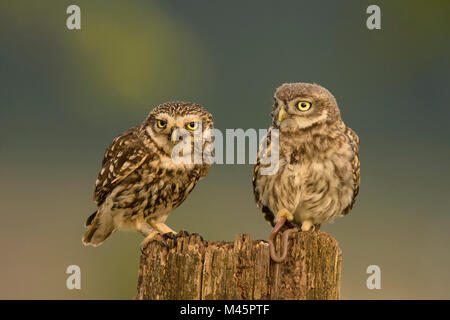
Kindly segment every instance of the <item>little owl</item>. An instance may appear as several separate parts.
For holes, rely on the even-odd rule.
[[[275,92],[272,113],[272,124],[268,131],[265,148],[260,148],[253,175],[253,186],[256,204],[274,228],[269,239],[270,253],[273,261],[282,262],[287,256],[287,241],[289,234],[299,228],[303,231],[318,229],[322,223],[330,222],[336,217],[348,214],[352,208],[359,190],[360,178],[359,139],[356,133],[343,123],[335,98],[328,90],[316,84],[298,83],[281,85]],[[264,175],[261,170],[264,166],[261,159],[274,149],[275,128],[278,130],[279,142],[278,150],[279,154],[278,170],[274,174]],[[286,225],[289,229],[283,233],[283,245],[281,258],[276,255],[273,240],[280,229]]]
[[[95,185],[94,199],[99,209],[87,218],[85,225],[87,229],[82,240],[85,245],[98,246],[116,230],[135,230],[146,236],[141,245],[141,249],[158,234],[177,234],[164,223],[171,212],[183,202],[201,178],[207,174],[210,164],[201,157],[199,161],[176,161],[172,154],[176,146],[183,142],[188,146],[187,150],[193,153],[200,147],[204,151],[211,150],[212,140],[204,139],[204,133],[213,129],[213,119],[210,113],[197,104],[184,102],[167,102],[153,109],[143,123],[126,131],[116,138],[108,147],[102,163],[102,167]],[[194,138],[200,133],[200,144]]]

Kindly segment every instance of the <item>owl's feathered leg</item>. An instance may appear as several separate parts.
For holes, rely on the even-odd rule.
[[[301,230],[305,232],[308,231],[314,231],[315,227],[311,220],[306,220],[304,221],[303,221],[301,226]]]
[[[143,254],[144,250],[148,244],[150,242],[155,239],[155,236],[159,234],[159,232],[155,230],[153,230],[147,223],[141,224],[143,225],[138,226],[138,231],[145,236],[145,238],[140,244],[140,249]]]
[[[281,258],[277,256],[274,243],[276,236],[282,227],[285,225],[286,221],[293,221],[294,217],[288,210],[282,209],[277,215],[277,222],[272,231],[269,237],[269,250],[271,258],[274,262],[280,263],[284,261],[287,256],[288,242],[289,235],[293,232],[299,231],[297,227],[291,228],[283,232],[282,239],[282,253]]]
[[[303,231],[311,231],[309,232],[319,231],[321,226],[321,224],[312,224],[314,223],[310,220],[304,220],[306,221],[302,222],[301,229]]]
[[[164,223],[158,223],[150,222],[151,226],[160,233],[162,234],[171,233],[175,235],[178,233],[176,232],[169,227]]]
[[[137,229],[140,233],[146,237],[153,231],[154,231],[152,227],[147,223],[137,224]]]
[[[155,238],[159,233],[157,231],[153,230],[150,234],[146,236],[142,242],[140,244],[140,249],[143,254],[144,250],[150,242],[154,240]]]

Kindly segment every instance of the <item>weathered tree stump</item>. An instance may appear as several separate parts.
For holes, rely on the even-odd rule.
[[[204,241],[197,235],[166,240],[168,248],[156,242],[151,242],[141,256],[136,299],[152,300],[157,299],[178,300],[176,299],[198,300],[235,299],[339,299],[340,291],[340,280],[342,261],[342,253],[336,240],[328,234],[321,232],[299,232],[293,234],[290,240],[287,260],[279,265],[270,260],[268,244],[262,241],[251,241],[248,235],[237,235],[234,242],[212,242]],[[276,240],[277,252],[280,252],[280,234]]]

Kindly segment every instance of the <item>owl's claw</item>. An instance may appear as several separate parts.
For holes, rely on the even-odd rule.
[[[169,248],[168,244],[163,240],[159,240],[155,239],[150,242],[155,242],[164,247]]]
[[[162,237],[159,233],[155,232],[146,237],[141,243],[140,245],[140,249],[141,253],[145,253],[145,250],[147,247],[151,242],[155,242],[164,247],[169,248],[168,244],[164,241],[164,234]]]
[[[202,242],[203,240],[204,242],[204,238],[198,233],[193,233],[190,235],[195,236],[199,236]]]
[[[188,231],[184,230],[180,230],[176,235],[176,237],[189,237],[190,235],[190,233]]]
[[[162,235],[164,239],[169,239],[176,240],[177,236],[171,232],[167,233],[166,233]]]

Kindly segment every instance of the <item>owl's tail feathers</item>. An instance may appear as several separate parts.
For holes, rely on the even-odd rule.
[[[105,214],[98,213],[98,210],[91,215],[86,219],[85,225],[87,229],[82,239],[83,244],[86,246],[90,245],[95,247],[100,245],[115,231],[115,227],[111,215],[107,213]]]
[[[87,227],[91,225],[98,212],[99,211],[96,211],[88,217],[85,222],[85,227]]]

